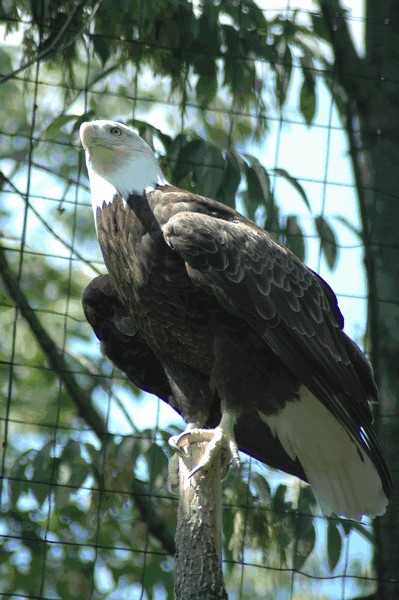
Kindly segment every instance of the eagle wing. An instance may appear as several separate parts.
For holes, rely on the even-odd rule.
[[[377,399],[378,394],[370,365],[358,347],[342,332],[343,320],[334,293],[322,279],[304,265],[286,248],[277,243],[269,234],[244,218],[226,218],[224,214],[218,216],[212,204],[212,214],[181,212],[173,215],[163,227],[165,241],[185,262],[187,272],[194,284],[211,291],[224,308],[246,320],[282,361],[329,410],[368,454],[379,470],[385,488],[389,489],[389,478],[376,437],[371,426],[372,418],[368,403]]]
[[[116,367],[126,374],[131,381],[142,390],[147,391],[156,395],[168,403],[172,403],[173,395],[163,369],[155,355],[139,334],[132,318],[121,302],[109,275],[100,275],[91,281],[83,292],[82,301],[83,308],[86,318],[100,342],[103,353]]]

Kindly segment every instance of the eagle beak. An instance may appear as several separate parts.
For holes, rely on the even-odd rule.
[[[89,147],[90,143],[97,135],[97,126],[90,122],[83,122],[80,127],[79,133],[82,144],[85,150]]]

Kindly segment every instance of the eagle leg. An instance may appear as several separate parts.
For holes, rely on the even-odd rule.
[[[191,477],[196,473],[202,469],[207,469],[218,452],[224,450],[228,459],[222,469],[225,475],[231,462],[236,468],[240,468],[240,463],[238,447],[234,435],[234,427],[236,419],[236,415],[232,412],[228,411],[224,411],[219,425],[213,429],[198,428],[189,423],[184,431],[180,435],[169,438],[169,444],[180,453],[182,453],[180,443],[183,438],[190,436],[191,440],[200,442],[205,441],[209,442],[203,456],[194,469],[190,472],[189,477]],[[170,471],[169,484],[172,484],[173,475]],[[171,467],[175,468],[172,462]]]

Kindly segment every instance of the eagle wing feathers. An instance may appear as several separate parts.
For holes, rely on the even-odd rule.
[[[386,471],[377,439],[371,427],[372,417],[367,401],[376,401],[377,393],[371,367],[354,342],[342,332],[343,320],[334,293],[322,279],[305,266],[287,249],[279,244],[266,232],[243,218],[232,221],[202,213],[182,212],[173,215],[163,227],[164,238],[168,244],[185,262],[187,272],[193,283],[212,292],[226,309],[244,318],[294,374],[315,394],[375,461],[383,477]]]

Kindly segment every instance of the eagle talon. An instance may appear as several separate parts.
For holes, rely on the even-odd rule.
[[[181,455],[184,455],[184,451],[180,443],[182,439],[186,436],[191,435],[192,431],[196,429],[194,424],[188,423],[185,430],[179,434],[174,436],[171,436],[168,441],[169,446],[176,452]]]
[[[213,435],[212,439],[209,442],[204,454],[199,462],[189,474],[189,478],[190,478],[201,470],[209,468],[218,452],[221,452],[221,459],[222,478],[224,478],[227,474],[230,464],[239,469],[240,467],[240,462],[238,452],[238,448],[233,436],[221,425],[212,430],[202,430],[202,431],[206,432],[208,438],[210,431]],[[196,433],[200,434],[201,430],[197,430]]]
[[[225,478],[231,463],[235,468],[240,469],[240,461],[238,451],[238,447],[234,438],[234,430],[235,416],[231,413],[227,412],[223,414],[219,427],[212,429],[197,428],[190,424],[187,426],[186,430],[177,436],[172,436],[169,440],[170,446],[176,450],[181,455],[185,454],[181,443],[186,437],[190,436],[192,442],[208,442],[205,452],[199,462],[191,471],[188,477],[190,478],[202,469],[208,469],[218,452],[222,452],[222,478]]]
[[[184,451],[183,450],[179,445],[179,443],[182,438],[186,433],[185,431],[180,434],[175,436],[171,436],[168,441],[169,446],[177,453],[180,455],[184,455]]]

